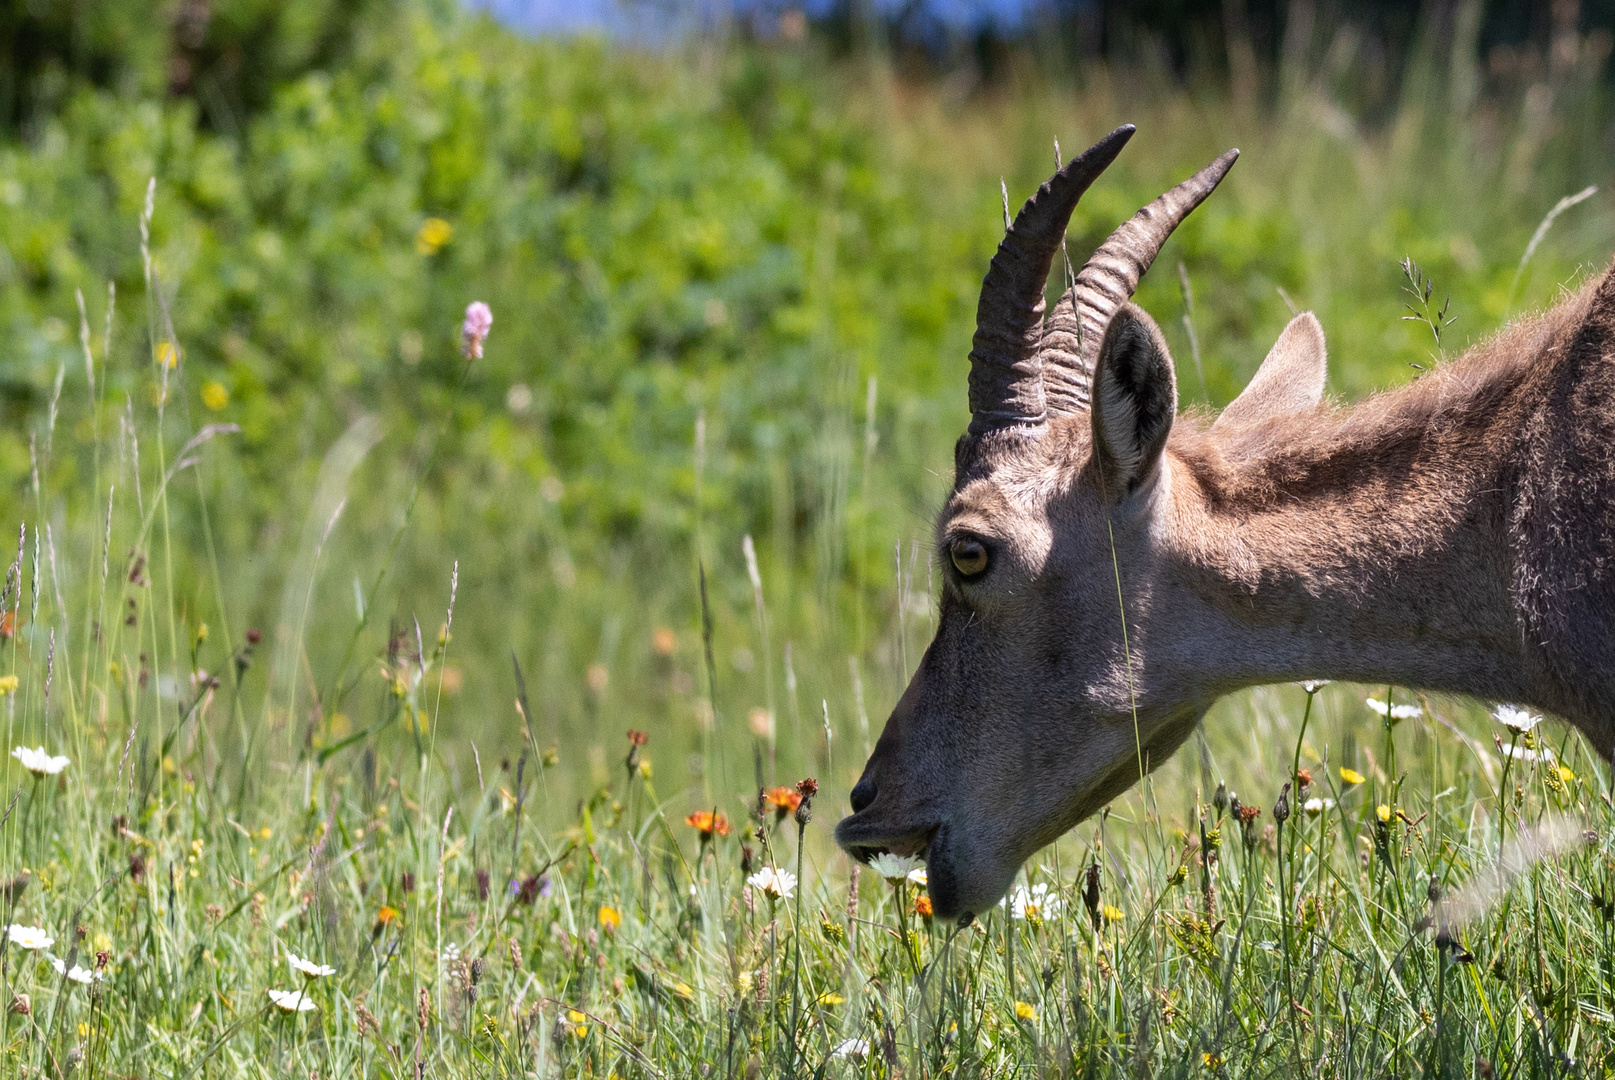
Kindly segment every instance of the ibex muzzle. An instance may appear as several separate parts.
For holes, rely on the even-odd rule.
[[[1233,150],[1141,210],[1097,250],[1045,320],[1044,284],[1076,200],[1132,136],[1123,126],[1060,170],[1020,209],[982,283],[969,383],[972,424],[956,446],[956,484],[936,527],[943,582],[938,630],[869,759],[836,838],[860,858],[882,850],[926,854],[932,903],[944,918],[979,913],[1002,897],[1022,862],[1168,758],[1218,696],[1252,685],[1316,677],[1384,683],[1526,703],[1571,719],[1608,755],[1615,711],[1615,287],[1611,277],[1407,386],[1343,413],[1319,408],[1326,373],[1323,331],[1310,312],[1293,319],[1244,393],[1212,424],[1177,415],[1173,364],[1157,326],[1129,298],[1173,228],[1213,190],[1237,157]]]

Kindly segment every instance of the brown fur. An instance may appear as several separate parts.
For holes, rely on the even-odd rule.
[[[1224,423],[1180,416],[1153,458],[1149,433],[1127,428],[1132,415],[1148,416],[1171,391],[1170,368],[1102,351],[1095,386],[1138,395],[1134,404],[1058,418],[1043,428],[999,431],[960,441],[956,487],[937,524],[945,580],[938,632],[880,738],[837,836],[850,850],[927,850],[933,903],[944,917],[978,912],[1001,897],[1022,861],[1165,760],[1216,698],[1242,687],[1314,677],[1382,683],[1523,703],[1564,716],[1607,755],[1615,742],[1615,280],[1614,271],[1546,313],[1526,320],[1409,385],[1346,410],[1310,409],[1322,380],[1293,352],[1254,386]],[[955,536],[978,538],[992,554],[989,570],[969,580],[952,571],[948,547]],[[1125,477],[1116,470],[1141,450],[1143,466]]]

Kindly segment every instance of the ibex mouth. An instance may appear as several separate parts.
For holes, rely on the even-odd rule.
[[[886,853],[907,857],[925,858],[931,843],[940,826],[930,825],[889,838],[862,837],[857,835],[861,830],[853,818],[847,818],[837,828],[837,839],[843,849],[860,862],[866,864],[879,855]]]

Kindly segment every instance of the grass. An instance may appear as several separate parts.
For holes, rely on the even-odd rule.
[[[1421,82],[1382,126],[1356,125],[1335,92],[1350,58],[1262,110],[1109,70],[1076,91],[1027,80],[961,108],[941,91],[761,50],[648,60],[583,45],[521,53],[536,71],[606,85],[636,64],[635,93],[666,100],[656,123],[722,131],[763,174],[828,176],[819,156],[852,164],[837,182],[755,184],[802,276],[800,292],[727,293],[749,334],[669,356],[618,327],[567,330],[569,364],[534,358],[571,293],[526,305],[516,267],[420,270],[409,208],[401,277],[373,294],[495,301],[487,360],[466,365],[443,332],[413,345],[420,365],[249,393],[234,381],[219,410],[206,402],[214,355],[184,334],[225,336],[229,306],[188,305],[183,236],[204,215],[134,198],[141,260],[112,298],[88,286],[80,344],[54,331],[33,402],[2,447],[16,481],[4,511],[23,528],[0,607],[0,703],[7,742],[69,757],[59,775],[37,777],[11,758],[0,773],[0,920],[43,931],[47,949],[0,948],[0,1073],[54,1076],[919,1076],[928,1075],[1595,1076],[1615,1065],[1614,893],[1608,770],[1578,737],[1550,723],[1518,736],[1473,705],[1384,687],[1268,688],[1221,702],[1204,740],[1027,865],[1012,905],[963,928],[933,924],[917,887],[853,868],[829,840],[847,791],[933,626],[926,526],[961,419],[969,311],[999,215],[997,175],[1025,191],[1053,164],[1045,136],[1079,116],[1140,119],[1139,154],[1091,194],[1072,233],[1090,240],[1191,162],[1238,141],[1248,160],[1167,251],[1141,294],[1179,350],[1205,362],[1184,397],[1215,406],[1234,394],[1297,301],[1323,315],[1342,396],[1416,376],[1609,254],[1608,198],[1569,199],[1608,166],[1594,139],[1602,90],[1572,69],[1549,88],[1561,130],[1544,134],[1536,95],[1505,86],[1460,106]],[[533,415],[505,403],[514,387],[584,377],[600,355],[624,365],[626,389]],[[538,93],[495,63],[517,46],[466,37],[420,47],[432,72],[451,59],[517,101]],[[638,304],[646,234],[626,232],[589,288],[604,311]],[[584,237],[633,206],[618,173],[611,196],[575,195]],[[758,800],[811,775],[821,785],[806,825]],[[343,340],[341,323],[311,300],[294,317],[315,350]],[[65,326],[79,311],[56,282],[42,300],[6,285],[10,311],[39,301]],[[468,252],[479,212],[498,219],[502,184],[456,224]],[[44,146],[7,148],[26,171],[57,167]],[[267,991],[305,991],[313,1010],[283,1011]],[[702,87],[710,62],[728,78],[723,103]],[[421,396],[403,405],[376,387],[390,377]],[[305,981],[288,953],[335,968]],[[694,278],[673,290],[692,303],[713,299]],[[772,898],[764,867],[799,879]],[[335,79],[333,116],[358,107]],[[1413,709],[1381,719],[1367,697]],[[698,814],[726,819],[703,840]]]

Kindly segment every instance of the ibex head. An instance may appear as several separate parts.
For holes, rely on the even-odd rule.
[[[1136,213],[1095,252],[1045,320],[1043,289],[1077,199],[1122,149],[1135,129],[1124,125],[1061,169],[1026,202],[998,248],[981,290],[969,381],[972,422],[956,447],[956,481],[936,528],[943,583],[938,631],[883,732],[852,797],[853,815],[840,822],[836,838],[855,855],[926,852],[934,909],[945,918],[980,912],[1003,896],[1023,860],[1098,808],[1172,753],[1214,699],[1228,689],[1159,645],[1160,627],[1199,610],[1174,611],[1171,583],[1154,581],[1149,568],[1159,539],[1175,528],[1169,448],[1177,401],[1172,363],[1160,330],[1129,298],[1171,231],[1213,190],[1238,157],[1232,150]],[[1237,420],[1317,404],[1323,385],[1323,342],[1315,319],[1304,314],[1286,331],[1251,387],[1224,415]]]

